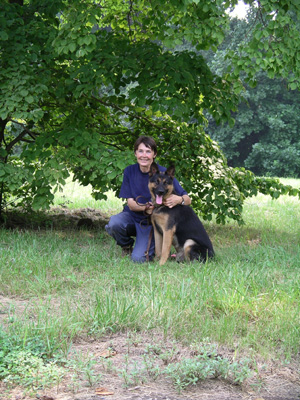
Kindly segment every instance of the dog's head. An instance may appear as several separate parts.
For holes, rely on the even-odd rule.
[[[171,166],[164,172],[159,171],[159,169],[156,163],[152,163],[149,174],[149,182],[148,186],[150,191],[151,196],[153,205],[162,205],[165,199],[169,197],[173,193],[174,189],[173,182],[175,170],[175,166]]]

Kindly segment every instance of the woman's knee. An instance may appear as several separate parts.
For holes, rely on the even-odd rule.
[[[126,215],[122,213],[119,214],[115,215],[114,215],[111,217],[108,223],[105,227],[106,230],[110,235],[114,233],[119,233],[117,232],[124,231],[125,233],[128,223],[129,223],[128,219]]]
[[[134,249],[131,255],[131,258],[133,262],[140,263],[144,263],[150,261],[154,258],[154,251],[153,253],[149,252],[149,256],[147,257],[145,253],[145,252],[140,253],[140,252],[135,251],[135,249]]]
[[[119,230],[121,223],[120,225],[120,221],[117,217],[117,215],[115,215],[110,218],[108,223],[105,227],[106,231],[112,231]]]

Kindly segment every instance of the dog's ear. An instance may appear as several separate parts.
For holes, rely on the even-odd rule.
[[[158,173],[159,170],[157,165],[154,161],[151,165],[149,173],[150,178],[151,177],[155,174]]]
[[[171,166],[170,165],[166,171],[166,174],[172,178],[174,178],[175,174],[175,167],[176,166],[172,165]]]

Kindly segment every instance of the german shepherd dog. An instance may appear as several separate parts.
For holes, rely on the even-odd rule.
[[[212,244],[200,220],[191,207],[183,205],[178,205],[172,208],[164,207],[164,200],[174,193],[173,181],[174,177],[175,167],[171,166],[164,172],[160,172],[157,165],[153,162],[149,174],[149,188],[154,208],[151,218],[151,220],[154,229],[155,247],[156,258],[160,258],[160,265],[164,265],[170,254],[172,243],[177,251],[176,261],[180,262],[184,260],[193,260],[204,261],[214,256],[214,252]]]

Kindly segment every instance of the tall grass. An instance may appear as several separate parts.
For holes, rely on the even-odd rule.
[[[104,231],[4,231],[0,230],[0,290],[2,295],[10,297],[13,305],[15,299],[24,299],[26,306],[22,314],[0,305],[1,311],[9,313],[11,320],[8,327],[23,336],[42,335],[52,350],[61,344],[66,352],[73,337],[89,335],[97,336],[107,332],[130,330],[158,330],[169,336],[179,339],[188,344],[208,338],[241,352],[288,358],[300,350],[300,276],[299,271],[300,203],[297,199],[285,197],[273,202],[268,196],[260,195],[246,202],[244,211],[245,225],[241,227],[233,222],[221,227],[213,223],[205,224],[217,253],[215,260],[205,264],[169,262],[161,268],[156,262],[136,265],[127,258],[121,258],[121,251]],[[109,194],[110,198],[107,202],[85,203],[86,193],[80,202],[74,201],[84,193],[73,185],[72,192],[65,197],[72,200],[72,206],[98,208],[106,212],[118,212],[121,207],[120,201]],[[299,185],[300,181],[294,180],[293,185]]]
[[[91,185],[85,186],[79,185],[78,181],[73,181],[71,176],[67,181],[64,187],[62,192],[57,192],[55,196],[54,205],[57,206],[65,206],[70,209],[87,208],[98,209],[102,210],[105,214],[111,214],[120,211],[123,203],[120,199],[116,197],[112,191],[105,192],[106,197],[107,195],[107,200],[95,200],[92,195],[92,189]]]

